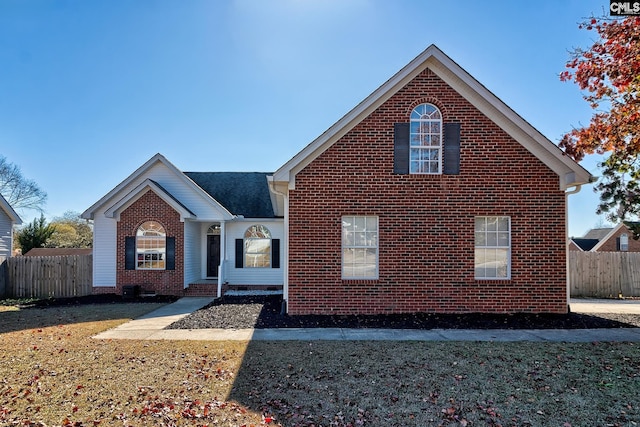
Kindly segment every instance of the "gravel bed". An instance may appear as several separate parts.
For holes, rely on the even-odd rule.
[[[479,313],[459,314],[429,314],[425,313],[382,315],[344,315],[340,316],[322,315],[311,315],[293,316],[281,314],[282,300],[281,295],[250,295],[246,296],[226,295],[209,305],[170,325],[165,329],[200,329],[219,328],[223,329],[268,328],[382,328],[405,329],[584,329],[640,327],[640,315],[624,314],[592,314],[570,313],[565,315],[549,314],[483,314]]]

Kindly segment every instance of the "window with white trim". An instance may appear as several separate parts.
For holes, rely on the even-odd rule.
[[[166,251],[166,233],[164,227],[156,221],[146,221],[138,227],[136,234],[136,269],[143,269],[160,270],[165,269]]]
[[[378,279],[378,216],[342,216],[342,278],[347,280],[352,279]]]
[[[510,217],[506,216],[483,216],[475,218],[475,229],[474,233],[475,243],[475,279],[509,279],[511,274],[511,240]]]
[[[625,233],[623,234],[621,234],[619,240],[619,250],[622,251],[628,251],[629,249],[629,238],[627,234]]]
[[[438,174],[442,173],[442,116],[438,108],[431,104],[426,103],[416,106],[413,110],[410,117],[410,167],[409,172],[413,174]]]
[[[268,228],[263,225],[252,225],[247,229],[244,235],[244,267],[249,268],[271,268],[271,249],[272,235]]]

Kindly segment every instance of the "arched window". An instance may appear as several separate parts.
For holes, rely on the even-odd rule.
[[[410,115],[410,173],[417,174],[438,174],[442,173],[442,116],[438,108],[431,104],[426,103],[416,106]]]
[[[253,225],[247,229],[244,235],[244,267],[249,268],[267,268],[271,267],[271,248],[272,238],[271,233],[268,228],[263,225]]]
[[[166,233],[164,227],[157,222],[151,221],[147,221],[139,226],[136,233],[136,269],[166,269]]]

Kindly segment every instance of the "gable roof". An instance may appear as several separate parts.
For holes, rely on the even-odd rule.
[[[572,238],[571,240],[583,251],[590,251],[593,247],[597,245],[599,241],[598,239],[576,238]]]
[[[120,212],[127,208],[148,191],[151,190],[176,211],[180,214],[181,220],[187,219],[195,219],[197,216],[175,197],[157,182],[150,179],[146,179],[129,193],[105,211],[105,216],[113,218],[118,217]]]
[[[234,215],[244,216],[246,218],[271,218],[275,216],[267,178],[271,174],[260,172],[185,172],[183,173]]]
[[[583,239],[594,239],[598,241],[599,241],[609,234],[614,228],[612,227],[606,227],[604,228],[595,228],[588,231],[583,237]]]
[[[220,211],[224,211],[224,215],[230,220],[233,216],[219,202],[178,169],[162,155],[158,153],[151,158],[99,200],[82,213],[81,217],[87,219],[93,219],[96,211],[121,192],[127,191],[127,187],[133,183],[141,177],[155,165],[160,162],[171,171],[176,177],[184,182],[188,186],[201,195],[211,206]],[[128,192],[124,199],[121,196],[116,204],[123,205],[132,198],[140,194],[134,190],[133,192]],[[170,199],[177,201],[174,196],[169,193],[152,180],[148,180],[147,185],[154,183],[160,190],[157,194],[163,193]],[[182,213],[182,217],[188,217]],[[116,206],[113,204],[110,209]],[[140,189],[139,185],[136,189]],[[190,212],[185,206],[186,210]]]
[[[349,112],[320,136],[304,148],[274,173],[273,181],[289,183],[289,188],[295,188],[295,175],[325,151],[360,122],[422,72],[428,68],[532,153],[560,177],[560,189],[565,190],[570,187],[592,182],[592,175],[572,159],[564,154],[556,145],[538,131],[434,45],[431,45],[424,51]]]
[[[608,232],[601,237],[600,236],[599,242],[590,250],[597,251],[610,239],[616,235],[619,231],[623,230],[630,231],[627,225],[623,221],[615,227],[608,229]],[[602,230],[607,230],[605,229],[599,229]]]
[[[0,209],[4,210],[7,215],[14,224],[18,225],[22,224],[22,221],[18,214],[15,211],[4,197],[0,194]]]

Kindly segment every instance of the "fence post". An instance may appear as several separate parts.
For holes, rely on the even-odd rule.
[[[0,257],[0,298],[6,298],[7,278],[8,274],[7,267],[6,257]]]

